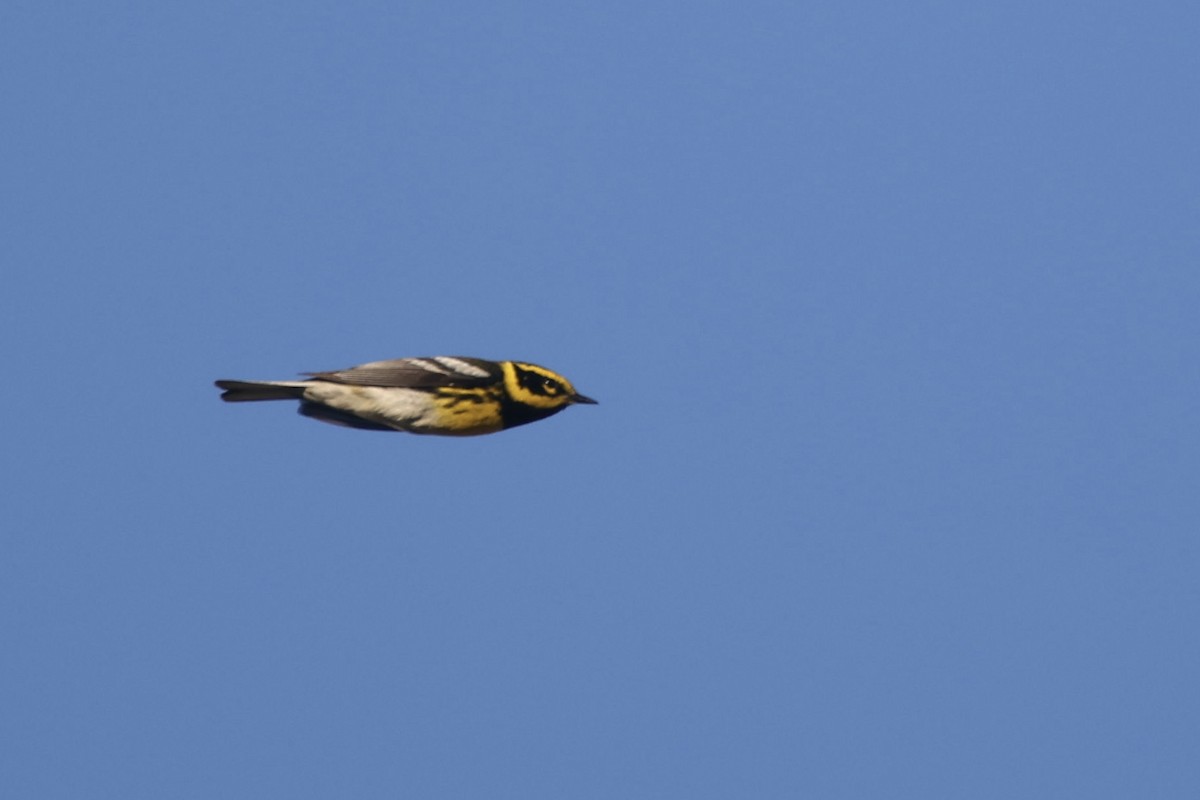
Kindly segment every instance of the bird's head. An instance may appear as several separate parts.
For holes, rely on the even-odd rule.
[[[523,405],[545,411],[556,411],[572,404],[596,404],[596,401],[577,392],[571,383],[564,377],[546,368],[533,364],[522,362],[502,362],[505,388],[510,398],[514,401]]]

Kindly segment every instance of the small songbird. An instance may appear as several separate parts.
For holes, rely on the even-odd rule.
[[[221,398],[228,402],[240,402],[299,399],[299,413],[326,423],[361,429],[458,436],[487,434],[544,419],[573,404],[596,404],[595,400],[578,393],[567,379],[549,369],[529,363],[442,356],[375,361],[340,371],[305,373],[307,380],[283,381],[216,380],[215,385],[224,390]]]

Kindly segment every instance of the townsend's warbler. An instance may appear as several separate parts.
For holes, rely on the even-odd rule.
[[[224,390],[222,399],[229,402],[299,399],[299,413],[324,422],[361,429],[464,436],[491,433],[546,418],[575,403],[596,404],[594,400],[577,393],[570,382],[553,371],[530,363],[441,356],[377,361],[338,371],[307,373],[308,379],[292,381],[256,381],[216,380],[216,386]]]

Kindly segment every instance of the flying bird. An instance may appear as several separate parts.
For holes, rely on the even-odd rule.
[[[326,423],[358,429],[458,436],[489,434],[546,418],[573,404],[597,404],[595,400],[578,393],[566,378],[546,368],[526,362],[485,360],[476,358],[439,356],[376,361],[338,371],[306,373],[307,379],[290,381],[216,380],[215,385],[224,391],[220,397],[227,402],[248,402],[278,400],[300,400],[299,413]]]

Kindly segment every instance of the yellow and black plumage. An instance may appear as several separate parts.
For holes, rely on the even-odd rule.
[[[461,436],[491,433],[543,419],[573,404],[596,404],[595,400],[579,394],[566,378],[544,367],[524,362],[441,356],[424,358],[409,358],[372,362],[339,371],[308,373],[304,381],[256,381],[218,380],[215,385],[224,390],[221,398],[228,402],[239,402],[299,399],[301,414],[328,423],[361,429]]]

